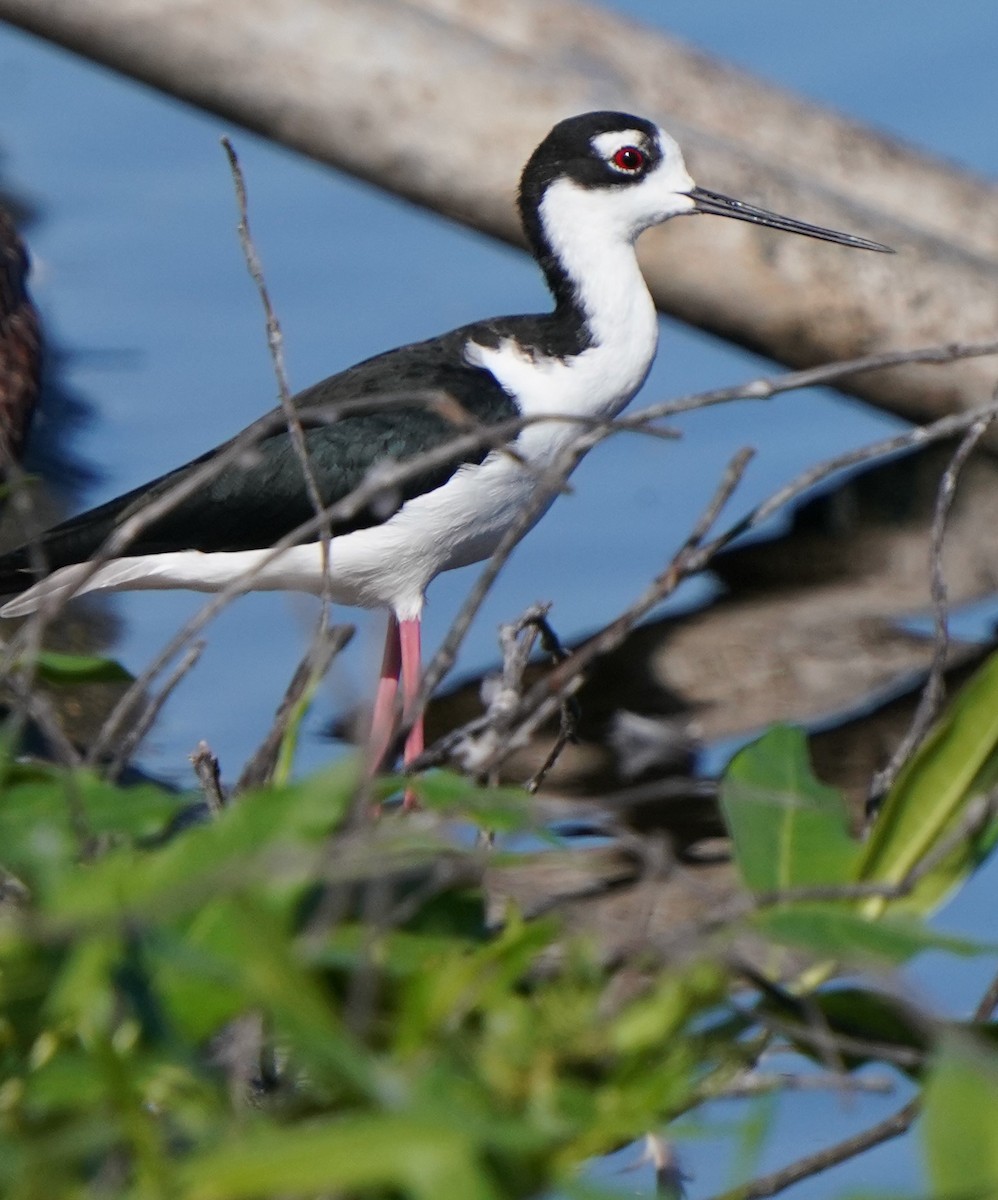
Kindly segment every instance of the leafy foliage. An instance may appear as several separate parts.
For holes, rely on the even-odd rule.
[[[811,776],[803,734],[778,727],[734,758],[723,792],[739,867],[755,900],[721,922],[706,912],[700,937],[673,945],[638,939],[627,962],[609,964],[589,937],[565,934],[558,912],[527,920],[512,905],[495,912],[496,877],[542,854],[489,854],[455,831],[455,821],[535,835],[528,798],[515,791],[481,791],[455,776],[436,774],[423,782],[425,813],[358,819],[352,766],[246,795],[212,820],[197,799],[150,786],[118,787],[88,773],[7,762],[0,801],[0,844],[6,876],[0,908],[0,1193],[7,1197],[158,1196],[204,1200],[309,1195],[507,1198],[580,1192],[575,1173],[588,1160],[687,1113],[736,1082],[766,1046],[787,1045],[825,1065],[830,1038],[844,1067],[890,1061],[926,1083],[926,1145],[934,1187],[953,1196],[970,1179],[980,1194],[997,1186],[992,1151],[978,1150],[966,1179],[951,1164],[993,1125],[994,1057],[976,1026],[934,1020],[854,978],[856,967],[899,965],[927,948],[963,955],[989,951],[925,925],[927,902],[955,886],[987,847],[978,824],[936,861],[913,892],[900,886],[921,859],[906,852],[909,803],[917,808],[923,860],[980,794],[998,728],[985,718],[998,670],[989,665],[899,783],[865,848],[849,834],[841,799]],[[746,976],[742,956],[746,937],[780,950],[778,958]],[[973,760],[954,781],[939,764],[967,757],[969,737]],[[871,904],[869,885],[887,885]]]

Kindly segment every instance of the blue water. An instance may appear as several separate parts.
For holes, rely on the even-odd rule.
[[[248,179],[253,229],[284,330],[292,386],[300,387],[379,350],[489,314],[531,310],[544,301],[537,271],[524,257],[13,31],[0,28],[0,138],[7,181],[36,201],[44,217],[32,231],[36,293],[55,336],[73,352],[69,381],[91,401],[95,416],[74,447],[98,477],[80,503],[96,503],[189,458],[233,433],[273,403],[275,392],[258,303],[238,248],[231,183],[217,137],[232,132]],[[537,599],[552,600],[554,624],[566,639],[593,627],[627,603],[669,556],[733,450],[750,443],[760,452],[736,504],[746,506],[806,464],[880,435],[893,421],[830,395],[812,393],[692,415],[682,423],[682,444],[619,439],[596,451],[574,477],[574,489],[518,549],[467,641],[460,669],[473,670],[495,659],[495,626]],[[820,5],[782,0],[707,5],[697,0],[620,0],[611,6],[658,25],[790,88],[989,175],[998,171],[998,140],[994,136],[994,48],[998,43],[998,7],[989,0],[874,5],[856,0]],[[213,625],[203,661],[176,694],[143,750],[144,765],[185,782],[189,749],[205,737],[231,778],[267,728],[278,697],[307,639],[315,609],[305,598],[245,597]],[[752,377],[765,365],[696,331],[663,321],[661,356],[643,395],[650,400]],[[842,1101],[812,1096],[785,1104],[764,1166],[775,1165],[878,1118],[904,1099]],[[137,670],[199,604],[196,596],[147,594],[115,600],[125,628],[117,654]],[[312,720],[313,733],[335,710],[367,696],[379,651],[380,620],[360,617],[361,635],[334,674]],[[828,1180],[809,1182],[791,1195],[835,1196],[844,1183],[914,1188],[919,1178],[911,1146],[895,1142]],[[935,963],[914,975],[912,986],[952,1012],[966,1006],[987,966]],[[428,647],[438,641],[473,577],[473,570],[444,577],[433,586],[425,627]],[[725,1153],[707,1140],[686,1148],[694,1196],[730,1183]],[[986,875],[945,914],[948,928],[986,935]],[[303,747],[303,769],[329,757],[329,744],[309,735]],[[623,1177],[625,1188],[647,1191],[647,1174]]]

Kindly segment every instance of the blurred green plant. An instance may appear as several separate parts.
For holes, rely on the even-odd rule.
[[[5,759],[0,769],[0,1194],[13,1200],[91,1196],[214,1199],[309,1196],[506,1198],[597,1193],[577,1175],[586,1162],[697,1111],[714,1097],[741,1094],[763,1051],[789,1047],[827,1070],[830,1052],[841,1072],[877,1061],[904,1071],[925,1094],[927,1162],[940,1196],[998,1192],[993,1149],[972,1148],[993,1125],[996,1064],[990,1009],[968,1023],[929,1016],[856,975],[867,964],[884,971],[927,949],[966,956],[993,950],[932,929],[926,916],[992,848],[994,828],[989,799],[998,733],[998,667],[992,661],[973,680],[899,778],[868,841],[851,836],[841,798],[812,778],[803,733],[774,729],[734,757],[724,785],[723,804],[745,889],[743,902],[704,915],[695,937],[634,938],[611,962],[586,932],[566,933],[558,907],[529,920],[512,903],[497,911],[498,880],[545,857],[527,795],[482,789],[444,772],[419,781],[425,812],[370,819],[353,803],[358,781],[351,764],[244,795],[213,819],[197,796],[109,784],[91,773]],[[533,836],[536,849],[518,854],[487,850],[467,834],[474,827]],[[745,1173],[763,1137],[757,1124],[733,1162]]]

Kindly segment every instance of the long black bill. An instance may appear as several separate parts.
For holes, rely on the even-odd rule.
[[[696,205],[694,212],[723,216],[851,247],[886,253],[895,253],[891,247],[866,239],[809,224],[759,208],[742,201],[696,186],[688,193]]]

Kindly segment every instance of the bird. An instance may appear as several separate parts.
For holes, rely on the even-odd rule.
[[[52,600],[86,592],[155,589],[222,590],[244,576],[249,590],[298,590],[326,596],[338,604],[388,610],[387,633],[367,743],[373,771],[389,757],[398,730],[399,686],[409,725],[402,762],[409,767],[424,750],[423,720],[415,708],[421,677],[421,619],[427,586],[439,573],[488,558],[544,485],[544,474],[579,437],[580,422],[614,418],[642,386],[657,350],[657,312],[637,261],[634,245],[641,231],[677,216],[714,214],[860,249],[891,252],[879,243],[785,217],[695,185],[676,141],[653,120],[620,112],[598,110],[559,121],[529,156],[519,181],[518,208],[526,240],[552,294],[553,310],[488,319],[379,354],[309,387],[291,400],[310,467],[308,480],[287,422],[278,410],[266,420],[251,452],[233,453],[237,438],[134,490],[53,527],[32,542],[0,556],[0,595],[20,593],[0,608],[0,617],[23,616]],[[384,493],[347,515],[331,518],[325,539],[312,527],[302,541],[275,554],[271,548],[316,514],[316,499],[332,507],[378,471],[448,445],[464,423],[480,428],[511,428],[506,444],[464,446],[386,487]],[[147,523],[125,550],[100,562],[101,549],[126,519],[214,462],[218,473]],[[537,505],[536,522],[551,499]]]

